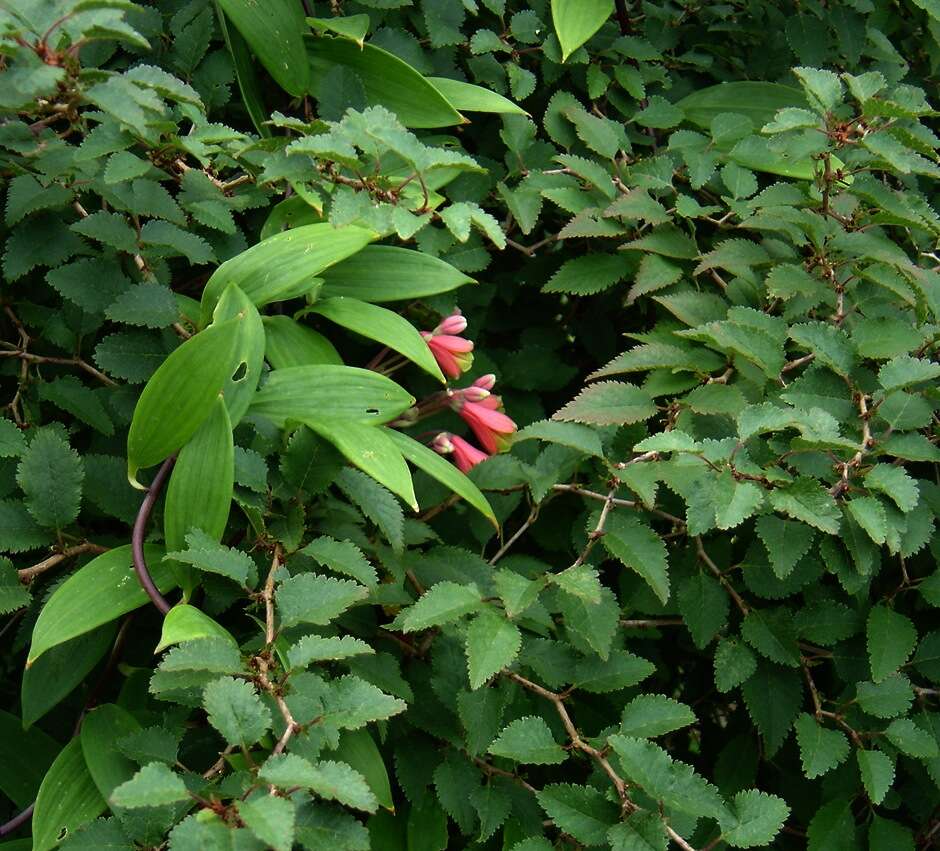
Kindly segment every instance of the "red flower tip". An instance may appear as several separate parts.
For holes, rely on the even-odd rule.
[[[466,329],[468,324],[466,318],[461,314],[459,310],[455,310],[453,313],[443,319],[434,330],[434,335],[457,335],[463,333]]]
[[[432,332],[421,331],[421,336],[427,343],[434,357],[444,374],[450,378],[457,378],[471,367],[473,360],[473,342],[457,335],[466,328],[466,320],[458,312],[444,319]]]
[[[478,449],[461,437],[446,432],[442,432],[437,435],[432,443],[432,447],[440,454],[453,454],[456,465],[461,472],[466,473],[475,466],[487,458],[487,454]]]

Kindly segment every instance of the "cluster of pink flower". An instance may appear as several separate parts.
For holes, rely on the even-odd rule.
[[[460,436],[447,432],[440,432],[430,444],[440,454],[452,454],[457,467],[465,473],[491,455],[505,450],[508,445],[508,437],[518,429],[514,421],[501,411],[501,398],[491,393],[495,383],[495,375],[487,374],[475,380],[468,388],[446,390],[450,405],[468,424],[485,451],[479,449]],[[473,361],[473,342],[460,336],[467,328],[467,320],[458,311],[444,318],[432,332],[421,332],[441,369],[451,379],[457,378],[471,366]]]

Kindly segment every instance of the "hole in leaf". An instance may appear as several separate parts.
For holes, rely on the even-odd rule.
[[[242,361],[238,366],[232,376],[232,381],[237,382],[244,380],[247,376],[248,371],[247,362]]]
[[[371,415],[378,415],[380,411],[376,408],[368,408],[365,412]]]

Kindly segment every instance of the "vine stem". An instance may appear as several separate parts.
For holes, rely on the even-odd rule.
[[[131,543],[135,572],[141,585],[156,608],[165,616],[171,607],[154,582],[146,562],[143,545],[148,523],[154,507],[176,460],[174,454],[165,460],[154,478],[141,505],[134,523]]]

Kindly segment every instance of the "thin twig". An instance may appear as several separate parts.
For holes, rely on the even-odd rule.
[[[747,604],[741,597],[707,553],[704,548],[701,537],[697,536],[695,538],[697,554],[699,558],[709,569],[724,587],[742,614],[746,617],[749,612],[749,608]]]
[[[527,518],[521,526],[516,531],[499,549],[489,561],[489,565],[495,565],[505,554],[534,523],[537,519],[539,514],[540,505],[536,504],[532,508]]]
[[[93,553],[98,554],[106,552],[109,548],[87,542],[66,549],[51,556],[29,567],[18,570],[18,578],[24,584],[30,583],[37,577],[64,561],[84,553]]]

